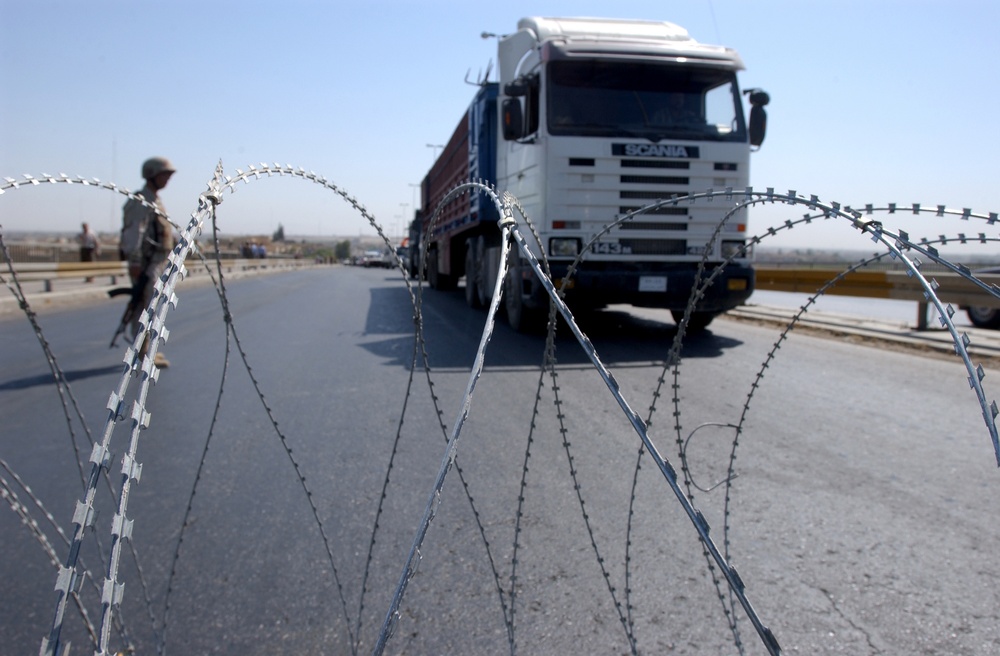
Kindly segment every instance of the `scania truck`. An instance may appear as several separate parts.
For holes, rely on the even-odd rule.
[[[739,252],[746,242],[746,210],[735,213],[713,240],[713,234],[735,201],[675,201],[708,189],[741,191],[748,185],[750,152],[763,142],[768,95],[758,89],[741,94],[736,75],[744,66],[735,50],[695,42],[684,28],[667,22],[537,17],[520,19],[517,32],[498,38],[498,81],[482,81],[471,104],[421,184],[421,209],[411,228],[412,267],[417,268],[421,240],[427,240],[426,276],[432,289],[453,289],[464,275],[466,301],[473,307],[487,303],[497,278],[501,236],[496,209],[483,192],[470,193],[449,202],[429,226],[437,204],[459,183],[480,179],[516,196],[539,235],[554,281],[560,281],[576,257],[586,248],[581,266],[562,290],[569,306],[596,308],[619,303],[670,309],[677,321],[683,316],[701,261],[708,273],[735,254],[698,301],[688,323],[691,330],[703,329],[716,315],[743,303],[753,291],[754,277],[748,255]],[[518,331],[546,314],[549,297],[516,248],[512,250],[504,292],[507,321]],[[616,218],[670,198],[676,200],[634,216],[588,247],[591,239]],[[750,120],[744,118],[743,95],[750,97]],[[541,249],[528,237],[537,257]]]

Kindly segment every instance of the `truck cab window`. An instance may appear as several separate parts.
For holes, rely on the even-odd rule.
[[[538,75],[534,74],[527,79],[527,87],[524,99],[524,109],[525,135],[531,135],[537,132],[539,127],[540,85],[540,79]]]
[[[647,137],[655,142],[666,138],[732,141],[745,140],[745,128],[734,71],[722,68],[682,66],[621,61],[556,60],[549,63],[548,116],[549,133],[555,135]]]

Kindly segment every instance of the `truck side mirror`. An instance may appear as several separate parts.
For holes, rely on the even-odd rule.
[[[516,98],[507,98],[503,100],[502,109],[502,129],[504,139],[508,141],[514,141],[519,139],[523,136],[524,126],[522,107],[520,101]]]
[[[751,89],[744,92],[749,95],[749,100],[751,104],[751,108],[748,127],[751,146],[759,147],[764,141],[766,130],[767,117],[764,108],[769,102],[769,97],[767,93],[759,89]]]
[[[504,95],[512,97],[522,97],[526,95],[528,91],[528,84],[523,76],[511,82],[504,85]]]

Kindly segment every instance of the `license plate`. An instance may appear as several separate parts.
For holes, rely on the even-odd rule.
[[[639,292],[667,292],[667,276],[641,276],[639,280]]]
[[[619,242],[599,242],[591,245],[591,252],[604,255],[627,255],[632,253],[632,250],[630,246],[623,245]]]

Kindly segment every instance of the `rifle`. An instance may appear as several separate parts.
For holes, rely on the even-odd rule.
[[[144,309],[140,306],[142,303],[144,290],[149,280],[149,276],[144,269],[131,287],[120,287],[112,289],[107,292],[109,297],[113,297],[125,294],[130,294],[128,303],[110,343],[109,348],[114,348],[118,337],[124,333],[126,329],[132,322],[137,313]]]

